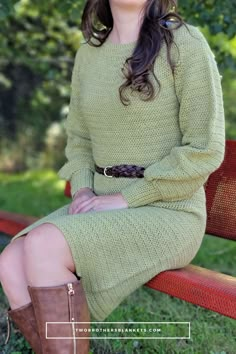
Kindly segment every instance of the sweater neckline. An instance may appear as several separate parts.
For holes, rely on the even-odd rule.
[[[105,40],[102,45],[102,47],[106,50],[111,52],[112,53],[117,53],[122,52],[127,50],[132,49],[134,48],[138,41],[139,40],[131,41],[133,42],[123,43],[114,43],[110,41],[106,40]]]

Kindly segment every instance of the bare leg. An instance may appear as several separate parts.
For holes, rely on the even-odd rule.
[[[73,321],[83,321],[87,322],[86,328],[90,328],[90,316],[85,294],[82,285],[77,279],[75,273],[75,267],[70,249],[61,231],[54,225],[50,223],[45,223],[32,230],[25,236],[17,239],[7,247],[1,255],[0,260],[0,278],[9,301],[12,311],[7,311],[9,315],[18,326],[21,332],[29,343],[34,351],[40,354],[48,352],[53,353],[77,352],[77,348],[82,353],[88,353],[89,349],[89,334],[87,340],[80,342],[78,348],[76,340],[69,338],[78,329],[67,326],[63,328],[52,326],[56,331],[62,330],[66,337],[63,341],[53,340],[48,341],[46,338],[46,322],[51,321],[57,323],[61,321],[66,322],[69,318]],[[70,300],[70,306],[68,309],[68,297],[73,291],[73,299]],[[70,287],[65,287],[65,283],[71,283]],[[9,332],[7,337],[9,340]]]
[[[4,292],[8,299],[11,309],[15,309],[29,303],[31,301],[27,287],[28,283],[25,272],[23,263],[24,251],[24,244],[25,236],[21,236],[11,243],[6,246],[3,251],[0,255],[0,279]]]
[[[29,290],[32,300],[40,338],[42,347],[42,353],[55,353],[59,354],[68,353],[89,353],[89,340],[90,314],[84,290],[81,283],[73,273],[76,269],[72,259],[72,254],[63,234],[54,224],[48,223],[43,223],[28,233],[25,240],[24,247],[24,260],[27,277],[29,284]],[[74,338],[81,327],[86,329],[85,339],[77,340]],[[75,325],[76,321],[86,322],[86,324],[81,324]],[[68,320],[72,322],[72,325],[65,324]],[[63,337],[59,341],[56,336]],[[47,326],[48,322],[52,323]]]
[[[13,242],[6,246],[0,256],[0,279],[4,292],[8,299],[11,309],[15,309],[24,305],[28,304],[31,300],[27,287],[28,285],[43,286],[48,286],[59,285],[68,281],[73,281],[77,279],[74,273],[75,269],[70,249],[66,241],[58,228],[51,224],[47,223],[38,226],[25,236],[21,236]]]
[[[75,267],[70,249],[62,233],[55,225],[48,223],[44,223],[29,232],[25,238],[24,247],[24,263],[27,280],[29,285],[34,286],[54,286],[63,284],[69,281],[74,281],[78,278],[73,274],[75,271]]]

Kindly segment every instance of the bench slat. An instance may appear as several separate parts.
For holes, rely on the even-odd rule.
[[[164,271],[160,273],[144,285],[148,287],[194,304],[219,313],[226,316],[236,319],[236,278],[220,273],[190,264],[184,268]],[[18,232],[38,219],[38,218],[17,214],[0,211],[0,231],[4,232],[10,236],[14,236]]]
[[[185,267],[180,269],[168,270],[160,273],[144,285],[148,287],[165,293],[191,303],[219,313],[220,314],[236,319],[236,278],[231,276],[207,269],[191,264],[190,264]]]
[[[29,216],[21,214],[14,213],[0,210],[0,232],[3,232],[10,236],[13,236],[19,232],[23,229],[31,224],[35,221],[39,219],[38,217]]]

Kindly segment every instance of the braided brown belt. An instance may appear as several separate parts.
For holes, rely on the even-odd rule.
[[[140,178],[144,177],[143,173],[144,173],[145,168],[140,166],[135,165],[131,165],[125,164],[112,166],[100,167],[95,164],[95,170],[99,173],[104,175],[107,177],[123,177],[136,178]]]

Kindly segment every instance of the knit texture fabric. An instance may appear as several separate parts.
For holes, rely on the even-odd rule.
[[[156,82],[151,74],[150,78],[157,92],[155,99],[151,101],[141,100],[142,94],[128,88],[125,93],[130,100],[130,105],[124,106],[120,100],[118,88],[125,81],[121,69],[127,57],[131,56],[137,42],[117,44],[107,41],[100,47],[95,47],[83,42],[76,53],[71,83],[71,95],[69,113],[65,122],[65,126],[68,138],[65,153],[67,160],[58,173],[60,178],[70,180],[72,196],[82,187],[89,187],[98,195],[121,193],[128,204],[128,208],[103,211],[95,211],[72,215],[68,214],[68,204],[47,215],[14,236],[13,240],[45,222],[53,223],[62,231],[72,252],[77,274],[81,276],[92,316],[97,320],[103,320],[131,293],[161,271],[183,267],[192,261],[199,249],[205,232],[206,222],[206,203],[204,185],[210,174],[220,166],[224,158],[225,148],[225,122],[221,78],[214,55],[206,39],[197,27],[189,24],[173,31],[175,44],[171,48],[171,57],[176,66],[173,75],[167,60],[167,48],[164,42],[154,64],[154,71],[161,85],[160,92]],[[133,164],[145,167],[144,178],[108,177],[95,172],[95,163],[102,167],[123,164]]]

